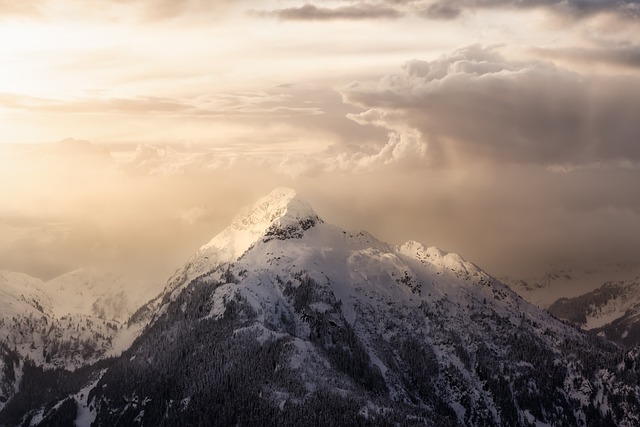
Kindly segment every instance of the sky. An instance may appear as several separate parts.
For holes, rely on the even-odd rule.
[[[497,276],[529,277],[566,263],[583,269],[640,262],[640,1],[634,0],[261,0],[0,0],[0,267],[46,278],[96,262],[114,269],[137,269],[160,281],[226,225],[240,208],[279,185],[293,187],[329,222],[353,230],[364,229],[395,245],[410,239],[459,253]]]

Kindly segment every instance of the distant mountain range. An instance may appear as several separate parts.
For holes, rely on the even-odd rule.
[[[542,308],[548,308],[560,298],[572,298],[596,290],[607,282],[636,281],[640,276],[640,263],[628,263],[609,263],[590,268],[578,267],[569,263],[550,266],[548,270],[542,274],[533,277],[525,278],[504,277],[500,279],[524,298]]]
[[[512,289],[524,298],[542,308],[546,309],[555,316],[568,321],[580,328],[602,336],[628,347],[640,344],[640,263],[619,263],[585,271],[576,268],[564,267],[557,267],[537,278],[522,280],[507,278],[503,279]]]
[[[640,425],[640,348],[623,346],[580,329],[524,300],[507,286],[460,256],[412,241],[399,246],[388,245],[365,232],[350,232],[326,223],[293,190],[280,188],[256,202],[196,253],[168,281],[165,290],[135,311],[83,365],[47,364],[46,358],[31,356],[6,339],[0,344],[1,398],[0,425],[93,425],[97,426],[226,425],[435,425],[439,426]],[[6,276],[9,292],[1,298],[26,320],[20,333],[31,340],[32,351],[44,352],[40,338],[56,314],[41,286],[21,276]],[[102,300],[100,315],[119,316],[119,303]],[[5,315],[5,329],[14,325]]]

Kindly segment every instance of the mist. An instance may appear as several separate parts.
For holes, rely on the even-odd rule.
[[[235,213],[279,185],[296,189],[326,221],[350,230],[365,230],[394,245],[411,239],[462,255],[494,275],[522,277],[564,262],[586,266],[618,262],[634,262],[640,246],[638,236],[628,230],[640,230],[638,199],[628,197],[635,189],[638,169],[611,169],[551,170],[534,165],[514,165],[497,168],[482,165],[440,168],[409,167],[401,161],[368,169],[338,170],[325,166],[338,163],[331,149],[323,153],[323,168],[317,167],[318,154],[306,160],[310,166],[304,173],[284,173],[281,156],[260,154],[222,155],[214,149],[162,146],[131,147],[96,145],[86,141],[67,140],[62,142],[25,146],[3,146],[4,162],[13,166],[2,170],[2,192],[6,201],[0,209],[0,269],[19,271],[46,279],[89,264],[162,282],[199,248],[230,223]]]

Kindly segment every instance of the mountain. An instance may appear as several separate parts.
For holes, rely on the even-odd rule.
[[[16,337],[21,337],[20,332],[14,333],[13,326],[18,325],[16,319],[24,317],[31,318],[46,317],[51,311],[51,304],[48,296],[40,290],[42,282],[27,275],[5,271],[0,271],[0,411],[6,403],[19,389],[20,372],[16,373],[14,367],[20,356],[8,346],[14,340],[14,347],[18,345]]]
[[[539,425],[638,425],[640,421],[640,358],[638,348],[624,349],[604,339],[583,332],[527,302],[502,283],[460,256],[412,241],[394,247],[365,232],[349,232],[327,223],[291,189],[277,189],[237,216],[229,226],[200,249],[168,281],[162,293],[131,315],[127,328],[136,339],[122,355],[75,371],[43,370],[27,362],[18,392],[7,402],[0,415],[4,424],[59,425],[64,423],[101,426],[159,425],[468,425],[528,426]]]
[[[572,298],[562,298],[558,300],[549,307],[549,311],[557,317],[568,320],[587,330],[591,330],[613,340],[628,346],[640,344],[640,281],[638,279],[631,281],[608,282],[591,292]]]
[[[55,315],[56,307],[44,281],[20,273],[0,271],[0,411],[19,390],[26,362],[49,368],[61,367],[67,369],[73,369],[101,358],[111,346],[112,339],[119,327],[116,323],[72,312],[60,317]]]
[[[51,314],[52,304],[49,296],[43,290],[44,284],[40,279],[34,278],[25,274],[7,271],[0,271],[0,313],[3,318],[7,318],[18,315],[34,315]]]
[[[139,306],[153,295],[153,285],[128,280],[123,277],[94,268],[83,268],[65,274],[45,282],[25,274],[0,270],[0,409],[17,392],[26,362],[48,369],[74,370],[110,356],[119,354],[130,345],[137,331],[124,326],[124,322]]]
[[[563,265],[559,264],[550,267],[549,270],[540,275],[524,279],[511,277],[505,277],[500,280],[509,285],[513,290],[527,300],[542,308],[548,308],[556,301],[562,298],[572,298],[595,290],[608,282],[628,281],[640,277],[640,263],[626,262],[628,263],[606,263],[597,267],[583,268],[569,264]]]
[[[156,295],[159,289],[155,283],[138,279],[136,277],[113,273],[104,268],[92,267],[85,267],[68,272],[46,282],[43,287],[52,300],[54,305],[53,310],[60,317],[72,313],[76,313],[119,322],[125,322],[132,313],[143,304]]]

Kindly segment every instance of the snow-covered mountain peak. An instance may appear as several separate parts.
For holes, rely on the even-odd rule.
[[[207,271],[209,267],[222,263],[235,261],[243,255],[247,250],[260,241],[265,242],[275,239],[282,240],[293,238],[301,238],[305,231],[323,222],[308,203],[299,197],[296,191],[288,188],[280,187],[261,198],[250,207],[246,208],[234,218],[230,225],[199,249],[183,271],[178,274],[178,281],[182,282],[185,277],[194,277]]]
[[[230,250],[233,258],[239,257],[253,244],[260,239],[269,240],[273,238],[284,239],[294,237],[300,238],[303,232],[312,227],[317,223],[322,221],[308,203],[300,198],[294,190],[288,188],[280,187],[260,199],[250,207],[245,209],[234,218],[230,226],[201,248],[201,251],[214,247],[225,251]]]
[[[458,254],[453,252],[449,253],[442,250],[436,247],[426,247],[422,244],[416,241],[410,240],[401,245],[397,248],[397,252],[420,261],[423,264],[428,264],[439,269],[449,270],[459,272],[466,274],[475,275],[484,272],[474,264],[466,260]]]
[[[261,198],[252,206],[243,210],[241,213],[236,216],[232,222],[231,227],[237,230],[267,231],[272,225],[277,224],[281,226],[293,225],[308,219],[319,220],[318,216],[310,205],[299,197],[295,190],[289,188],[281,187],[274,190],[267,195]]]

